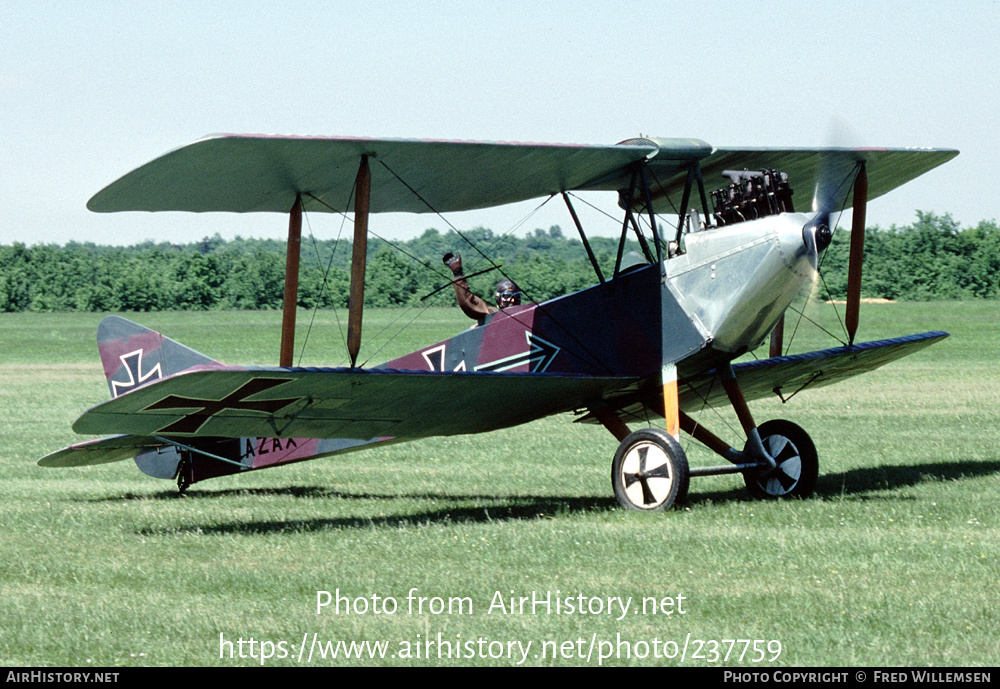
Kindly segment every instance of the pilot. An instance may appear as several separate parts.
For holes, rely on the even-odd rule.
[[[500,310],[511,306],[520,305],[522,293],[515,283],[507,278],[505,278],[497,284],[495,296],[497,305]]]
[[[454,276],[453,283],[458,304],[466,315],[475,320],[480,321],[488,315],[502,309],[521,303],[521,292],[517,286],[512,280],[505,278],[498,283],[495,294],[497,308],[493,308],[484,300],[470,290],[462,268],[461,255],[449,253],[444,254],[443,261],[451,270]]]

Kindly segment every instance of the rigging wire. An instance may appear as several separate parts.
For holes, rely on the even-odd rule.
[[[487,261],[504,275],[504,277],[509,277],[484,253],[427,200],[401,177],[380,158],[378,162],[403,185],[419,200],[423,203],[474,249],[479,253],[481,257]]]
[[[382,160],[378,161],[402,184],[423,202],[463,239],[505,277],[502,269],[480,250],[478,246],[450,222],[387,165]],[[451,283],[451,278],[446,277],[442,271],[393,242],[372,231],[369,227],[369,233],[387,244],[412,260],[438,276],[446,279]],[[410,325],[432,305],[428,304],[420,309],[417,314],[401,327],[395,334],[390,337],[363,362],[362,366],[366,365],[371,359],[391,343]],[[373,335],[371,339],[376,340],[384,333],[391,328],[418,305],[411,305],[398,316]],[[340,211],[316,196],[308,193],[308,196],[334,213],[340,214],[345,223],[347,218],[346,212]],[[546,203],[547,200],[521,220],[519,224],[500,237],[500,242],[518,227],[523,224]],[[343,330],[338,317],[337,322],[343,338]],[[346,207],[350,206],[350,198]],[[500,245],[498,241],[494,246]]]
[[[512,279],[503,270],[501,266],[497,264],[470,239],[431,204],[381,159],[377,161],[401,183],[465,241],[491,266],[507,279]],[[591,351],[576,337],[572,331],[561,323],[540,303],[536,302],[536,310],[544,314],[557,326],[573,339],[592,360],[598,366],[609,372],[614,371],[602,359]],[[521,225],[554,196],[554,194],[536,208],[528,217],[521,221]],[[532,329],[532,323],[521,321],[516,314],[511,317],[529,329]],[[522,291],[532,302],[531,295],[525,292],[522,287]],[[578,353],[574,353],[578,358],[585,359]]]
[[[446,218],[435,208],[418,192],[380,158],[379,163],[416,197],[421,201],[461,238],[484,260],[506,278],[510,279],[500,266],[471,239]],[[582,351],[574,352],[567,348],[563,348],[567,353],[584,360],[590,360],[591,364],[611,373],[613,369],[604,362],[602,358],[589,349],[572,331],[561,323],[541,303],[535,302],[535,310],[547,316],[553,325],[557,327],[576,343]],[[443,275],[442,271],[404,249],[396,243],[388,240],[377,233],[369,230],[371,234],[438,276],[452,281],[449,277]],[[552,194],[547,198],[525,217],[497,239],[488,250],[492,251],[518,228],[524,224],[556,195]],[[431,305],[427,305],[405,324],[365,361],[363,365],[373,356],[383,349],[397,337]],[[347,217],[346,212],[340,211],[321,199],[312,194],[305,194],[310,198],[335,213],[339,213],[343,217],[341,232]],[[376,339],[407,315],[417,305],[413,305],[398,316],[374,335]],[[530,330],[533,324],[520,319],[516,313],[510,316]],[[333,256],[332,254],[324,281],[324,286],[328,276],[329,272],[332,267]],[[343,338],[343,329],[334,309],[341,335]],[[530,294],[524,293],[530,301],[534,301]]]
[[[299,360],[300,366],[304,356],[306,347],[319,309],[319,305],[325,292],[333,265],[333,261],[346,223],[346,215],[342,214],[342,219],[340,228],[324,272],[320,290],[320,294],[314,306],[312,316],[300,351]],[[318,265],[322,265],[321,257],[318,243],[312,230],[309,214],[303,212]],[[346,338],[338,311],[334,306],[333,311],[341,340],[346,345]],[[347,202],[347,208],[353,197],[354,189],[353,186]],[[309,192],[305,195],[321,203],[323,203]]]
[[[440,271],[436,270],[429,264],[403,249],[394,243],[386,239],[377,233],[369,229],[369,233],[428,269],[437,274],[441,275]],[[306,194],[311,198],[328,209],[333,213],[339,214],[342,219],[340,232],[335,243],[334,254],[342,235],[344,226],[347,220],[347,212],[340,211],[321,199],[311,194]],[[418,316],[430,306],[427,306],[419,313],[397,333],[391,337],[384,343],[363,362],[362,366],[366,365],[371,359],[371,357],[375,355],[391,342]],[[376,340],[404,316],[410,310],[416,306],[411,306],[373,335],[371,339]],[[343,327],[339,318],[338,311],[335,306],[333,309],[342,340],[346,343],[346,339],[343,332]],[[331,254],[327,271],[332,270],[333,257],[335,255]],[[352,193],[345,208],[350,206],[350,201],[353,196],[353,186]],[[347,362],[343,359],[341,363]]]

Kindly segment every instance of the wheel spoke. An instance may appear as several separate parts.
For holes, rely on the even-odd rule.
[[[779,464],[799,455],[799,451],[791,440],[782,435],[773,435],[767,438],[767,451],[773,458]]]
[[[817,461],[814,446],[803,430],[791,422],[777,420],[767,422],[758,428],[766,451],[775,462],[776,466],[745,474],[747,486],[756,497],[780,498],[785,497],[804,497],[811,493],[816,480]]]

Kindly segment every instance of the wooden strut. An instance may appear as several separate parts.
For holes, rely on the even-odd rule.
[[[568,208],[574,223],[580,235],[583,244],[593,267],[601,284],[605,284],[605,280],[596,257],[588,240],[578,216],[573,206],[567,193],[563,191],[562,196]]]
[[[664,364],[661,368],[661,377],[664,405],[664,417],[666,425],[666,432],[679,441],[680,435],[680,416],[679,395],[676,364]]]
[[[845,324],[848,334],[849,344],[853,344],[859,323],[859,310],[865,233],[866,211],[866,205],[868,193],[868,182],[865,164],[862,162],[855,181],[849,261],[846,311]]]
[[[682,410],[678,410],[679,428],[712,451],[734,463],[741,453],[695,420]],[[619,441],[623,441],[631,432],[627,424],[609,406],[598,406],[590,409],[595,418]]]
[[[297,193],[295,202],[290,212],[287,244],[281,342],[279,358],[279,366],[284,367],[293,366],[294,335],[296,320],[300,255],[302,214],[301,195]]]
[[[769,356],[772,358],[782,356],[784,323],[785,319],[784,314],[783,314],[772,331],[769,348]]]
[[[769,455],[764,447],[755,422],[748,405],[737,380],[731,363],[719,369],[720,378],[724,389],[747,437],[747,451],[751,459],[758,461],[765,461],[773,468],[776,464],[775,460]]]
[[[722,369],[721,382],[740,423],[743,430],[749,435],[752,431],[756,429],[756,424],[753,419],[751,412],[730,365],[727,370]]]
[[[362,156],[356,180],[355,209],[355,223],[350,287],[347,344],[352,368],[356,366],[357,357],[360,350],[367,251],[367,235],[371,182],[371,177],[367,154]]]
[[[600,406],[590,409],[594,416],[618,441],[623,441],[631,432],[628,426],[616,413],[606,406]]]

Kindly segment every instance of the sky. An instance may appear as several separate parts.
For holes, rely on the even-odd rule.
[[[89,2],[0,0],[0,244],[190,242],[212,235],[284,238],[288,222],[279,214],[91,213],[85,204],[94,193],[143,163],[210,133],[247,133],[610,144],[638,135],[699,138],[717,146],[922,146],[960,149],[959,157],[868,205],[868,225],[909,225],[919,210],[950,215],[963,226],[1000,218],[1000,194],[995,192],[1000,104],[1000,5],[997,1],[939,2],[782,1],[532,2],[331,0]],[[487,226],[499,233],[573,225],[563,205],[530,203],[446,217],[382,215],[371,218],[372,231],[403,240],[430,228]],[[313,213],[302,230],[324,240],[340,232],[340,217]],[[595,233],[614,233],[616,225],[596,222]]]

